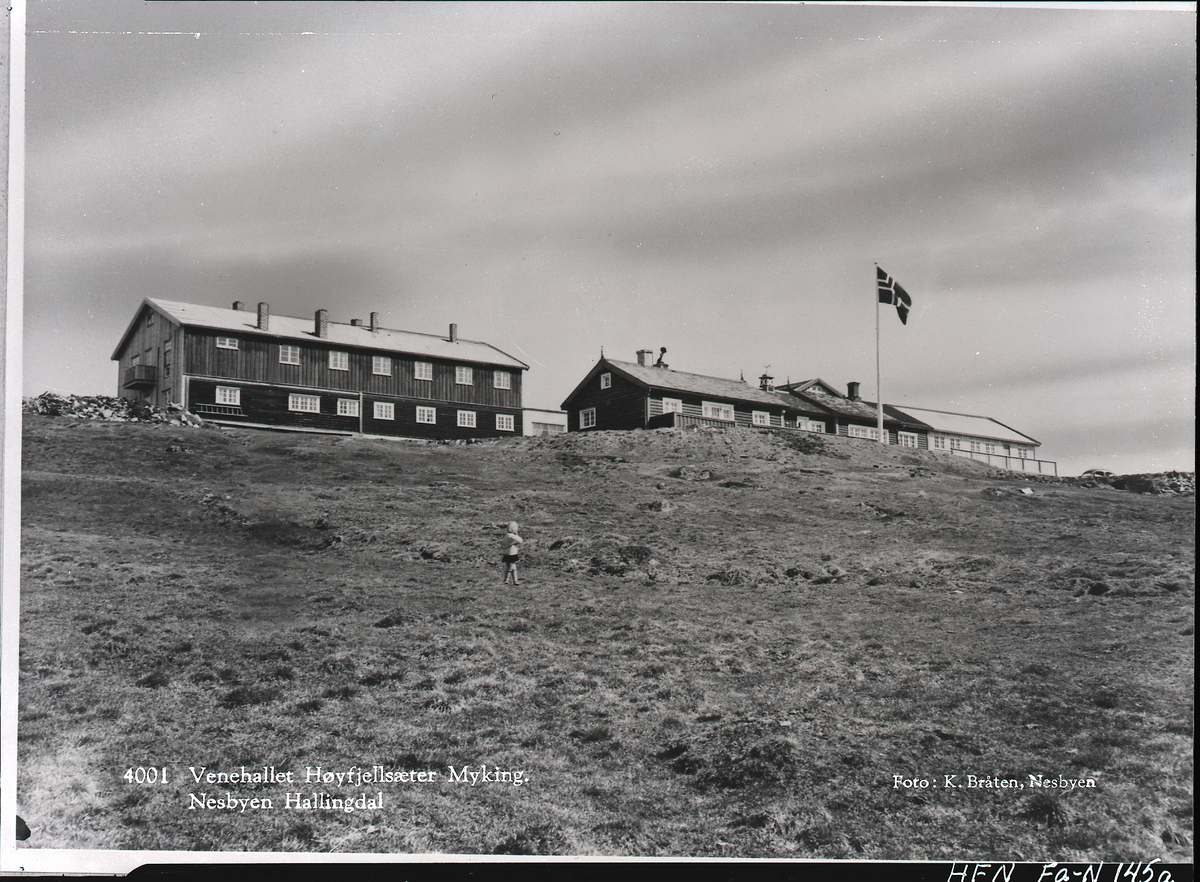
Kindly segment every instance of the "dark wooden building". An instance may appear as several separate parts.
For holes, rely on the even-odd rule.
[[[760,387],[749,386],[746,382],[677,371],[653,360],[653,352],[641,350],[636,364],[602,357],[564,402],[561,408],[568,413],[567,431],[650,428],[677,426],[747,426],[793,428],[810,417],[825,418],[825,412],[800,399],[773,391],[768,377],[764,377]]]
[[[445,337],[380,327],[378,313],[371,313],[369,321],[330,322],[326,310],[318,310],[311,320],[269,314],[268,304],[261,302],[253,313],[236,301],[231,309],[153,299],[144,300],[111,357],[119,363],[119,395],[161,406],[174,402],[207,419],[224,424],[308,431],[358,433],[446,440],[522,435],[522,378],[528,366],[487,343],[460,338],[453,323]]]

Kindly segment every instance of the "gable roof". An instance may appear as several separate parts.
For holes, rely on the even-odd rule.
[[[638,364],[602,358],[564,401],[564,408],[605,365],[643,388],[701,396],[706,398],[727,400],[773,407],[798,407],[775,393],[767,392],[741,381],[679,371],[661,367],[643,366]]]
[[[373,331],[367,326],[328,322],[328,337],[317,337],[314,332],[314,318],[303,319],[271,314],[266,332],[257,328],[257,310],[238,310],[150,298],[143,300],[143,308],[151,308],[181,326],[256,335],[281,340],[318,341],[332,345],[503,366],[520,370],[527,370],[529,366],[485,342],[459,339],[452,343],[448,337],[408,331],[382,328]],[[140,308],[114,351],[112,358],[117,360],[141,313]]]
[[[910,407],[905,405],[902,413],[910,414],[929,426],[932,430],[941,433],[990,438],[998,440],[1040,446],[1040,442],[989,417],[977,416]]]

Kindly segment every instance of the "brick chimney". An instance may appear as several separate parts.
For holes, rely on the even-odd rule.
[[[233,310],[238,311],[244,311],[244,305],[243,301],[238,300],[233,302],[232,306]]]
[[[314,321],[314,332],[317,337],[322,338],[328,338],[329,321],[328,320],[328,311],[325,309],[320,309],[315,312]]]
[[[449,342],[455,343],[458,342],[458,325],[452,322],[449,327]]]
[[[268,303],[260,301],[257,308],[258,312],[258,318],[257,325],[258,329],[265,331],[269,329],[269,318],[270,316]]]
[[[646,367],[652,366],[653,351],[648,349],[644,349],[637,352],[637,359],[639,366]]]
[[[370,321],[369,325],[370,331],[374,332],[378,330],[379,326],[379,312],[370,312]]]
[[[861,400],[859,389],[860,389],[860,382],[850,382],[847,384],[848,394],[848,398],[852,401],[857,401]]]

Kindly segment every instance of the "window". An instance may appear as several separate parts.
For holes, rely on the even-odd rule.
[[[515,431],[515,424],[513,415],[509,414],[496,414],[496,431]]]
[[[240,406],[240,388],[234,387],[216,386],[215,403],[223,405]]]
[[[934,449],[941,450],[946,448],[946,439],[943,435],[932,435],[932,440]]]
[[[502,389],[507,390],[511,389],[511,377],[510,373],[503,371],[495,371],[493,385],[495,389]]]
[[[972,452],[981,452],[982,448],[982,445],[980,441],[975,439],[971,439],[969,443],[970,443],[970,448]]]
[[[216,347],[220,349],[237,350],[239,349],[239,342],[237,338],[217,336],[216,341]]]
[[[899,446],[915,448],[919,447],[918,440],[918,436],[914,433],[902,432],[898,432],[897,435]]]
[[[374,418],[378,420],[395,420],[395,407],[393,403],[385,402],[374,402],[373,409]]]
[[[823,433],[827,432],[826,423],[808,420],[805,427],[807,431],[814,432]]]
[[[279,364],[300,365],[300,350],[299,346],[286,344],[281,344],[279,348]]]
[[[683,413],[683,402],[679,399],[664,398],[662,400],[662,413]]]
[[[589,408],[580,411],[579,418],[580,429],[592,428],[596,426],[596,408]]]
[[[373,375],[387,376],[391,376],[391,358],[384,356],[372,356],[372,371]]]
[[[338,399],[337,406],[337,414],[341,416],[358,417],[360,412],[359,401],[356,399]]]
[[[995,454],[995,444],[992,442],[984,442],[984,451],[989,454]]]
[[[347,352],[339,351],[330,351],[328,365],[331,370],[349,371],[349,360]]]
[[[320,413],[320,398],[315,396],[296,394],[289,394],[288,407],[289,411],[303,412]]]
[[[728,405],[709,402],[703,402],[702,407],[702,415],[707,418],[732,422],[735,420],[734,409],[732,405]]]
[[[610,389],[612,384],[612,374],[607,372],[600,375],[600,388],[603,390]]]
[[[1016,447],[1017,456],[1020,458],[1028,458],[1030,454],[1030,449],[1023,447]]]
[[[171,375],[172,359],[173,346],[172,341],[168,340],[164,345],[163,359],[164,379],[169,379]]]
[[[457,412],[457,425],[461,427],[476,428],[476,413],[472,411],[460,411]]]
[[[424,380],[433,381],[433,367],[432,363],[422,362],[415,362],[414,369],[414,378],[417,380]]]
[[[848,433],[850,437],[858,438],[862,438],[874,440],[879,440],[879,435],[877,427],[870,427],[854,425],[848,426]]]
[[[458,385],[473,385],[473,370],[469,367],[457,366],[455,369],[455,383]]]
[[[770,426],[770,415],[768,412],[756,411],[752,411],[752,424],[756,426]]]
[[[952,436],[949,440],[949,448],[952,450],[956,450],[961,448],[961,439]]]
[[[419,406],[416,409],[416,421],[419,423],[432,424],[436,424],[436,412],[435,408]]]

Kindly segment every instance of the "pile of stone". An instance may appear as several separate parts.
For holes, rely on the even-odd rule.
[[[173,403],[164,407],[151,406],[147,402],[104,396],[59,396],[47,391],[36,397],[23,400],[23,412],[72,418],[126,422],[153,422],[181,425],[202,426],[203,420],[184,409],[182,405]]]
[[[1195,495],[1195,473],[1173,472],[1164,473],[1120,476],[1112,480],[1111,485],[1116,489],[1131,492],[1164,495]]]

